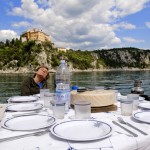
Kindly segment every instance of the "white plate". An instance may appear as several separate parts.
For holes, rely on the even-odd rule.
[[[137,112],[133,114],[133,116],[136,120],[147,123],[150,123],[150,111],[147,111],[143,112]]]
[[[25,104],[21,103],[19,104],[17,104],[9,105],[7,108],[8,111],[20,112],[29,111],[34,111],[39,110],[43,108],[43,105],[39,103],[23,103]]]
[[[139,97],[139,101],[142,101],[146,99],[143,97]]]
[[[27,115],[19,116],[11,118],[10,118],[7,120],[3,122],[2,123],[2,127],[10,130],[21,131],[30,131],[34,130],[43,129],[49,127],[54,124],[56,119],[54,119],[56,118],[51,116],[39,114],[35,114],[33,115]]]
[[[141,108],[146,109],[150,109],[150,102],[146,102],[142,103],[139,103],[138,107],[139,106]]]
[[[111,135],[112,133],[112,127],[108,124],[107,123],[95,120],[73,120],[71,121],[65,121],[54,125],[51,129],[51,133],[57,137],[63,139],[74,141],[88,141],[102,139],[107,137]]]
[[[40,94],[34,94],[33,96],[40,98]]]
[[[11,97],[8,101],[14,103],[21,103],[30,102],[34,102],[38,100],[38,98],[34,96],[15,96]]]

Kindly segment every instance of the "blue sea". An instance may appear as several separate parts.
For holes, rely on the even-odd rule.
[[[76,85],[78,85],[80,87],[88,87],[90,88],[102,86],[118,90],[122,95],[125,95],[131,93],[131,88],[134,87],[134,80],[141,80],[142,82],[142,87],[144,90],[144,94],[149,95],[150,97],[150,71],[100,71],[98,72],[72,72],[71,75],[71,86]],[[0,103],[5,103],[8,98],[12,96],[19,95],[20,95],[20,87],[21,83],[26,76],[32,76],[32,74],[0,74]],[[53,73],[50,74],[50,79],[48,80],[50,89],[52,92],[54,89],[54,78],[55,74]]]

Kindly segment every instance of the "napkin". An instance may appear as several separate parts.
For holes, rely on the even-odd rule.
[[[113,148],[109,140],[109,138],[105,139],[99,140],[97,140],[85,142],[71,142],[70,140],[69,145],[76,150],[79,150],[77,149],[82,150],[83,149],[84,150],[88,149],[89,150],[95,150],[93,149],[97,150],[95,149],[100,150],[98,149],[104,150],[102,149],[106,150],[109,149],[110,150],[114,149]]]
[[[0,150],[38,150],[47,149],[45,148],[49,149],[52,144],[50,138],[49,139],[49,134],[44,134],[46,135],[39,136],[35,136],[27,137],[11,141],[5,142],[0,143]]]
[[[121,135],[118,135],[110,137],[110,140],[112,144],[114,149],[117,150],[130,150],[133,149],[131,150],[138,149],[138,143],[136,138],[134,137],[130,137],[123,134],[119,134]]]

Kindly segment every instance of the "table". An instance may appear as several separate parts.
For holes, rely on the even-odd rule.
[[[113,132],[112,136],[109,137],[101,140],[97,140],[88,142],[78,142],[65,140],[58,138],[54,136],[49,132],[40,136],[32,136],[23,138],[16,140],[11,141],[3,142],[0,143],[0,150],[137,150],[135,149],[142,150],[150,150],[150,124],[142,123],[132,119],[130,117],[126,116],[123,117],[124,119],[133,125],[139,128],[145,132],[149,134],[147,136],[143,135],[137,131],[125,125],[122,125],[125,127],[137,134],[138,134],[138,137],[134,137],[128,136],[128,133],[119,127],[112,124],[112,120],[118,121],[117,120],[117,116],[121,116],[120,111],[119,104],[118,107],[117,111],[109,112],[92,113],[91,115],[91,119],[94,119],[106,122],[112,125],[114,131]],[[27,132],[13,131],[7,130],[1,127],[0,130],[0,139],[2,138],[29,133]],[[59,122],[67,120],[71,120],[73,115],[74,115],[74,110],[71,108],[67,115],[66,113],[65,119],[59,120],[56,121]],[[14,114],[20,114],[20,112],[5,112],[5,114],[3,120],[8,118],[12,116]],[[39,113],[43,114],[47,114],[52,115],[52,110],[48,109],[48,111],[42,111]],[[42,101],[39,102],[42,103]]]

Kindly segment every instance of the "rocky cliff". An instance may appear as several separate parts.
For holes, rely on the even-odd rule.
[[[126,68],[133,69],[137,68],[142,69],[149,69],[150,67],[150,51],[148,50],[142,50],[134,48],[123,48],[121,49],[114,49],[108,50],[96,51],[100,60],[101,60],[105,63],[105,67],[108,68]]]
[[[16,41],[17,42],[9,43],[9,45],[0,45],[0,72],[3,73],[23,73],[32,72],[39,66],[44,64],[45,65],[49,67],[50,71],[55,71],[60,62],[60,58],[62,58],[62,57],[67,60],[68,64],[69,67],[71,71],[89,71],[94,70],[96,71],[114,69],[150,69],[150,50],[145,50],[134,48],[121,48],[97,50],[90,51],[74,50],[67,50],[67,52],[62,52],[52,47],[52,43],[49,43],[37,44],[33,42],[23,43]]]

